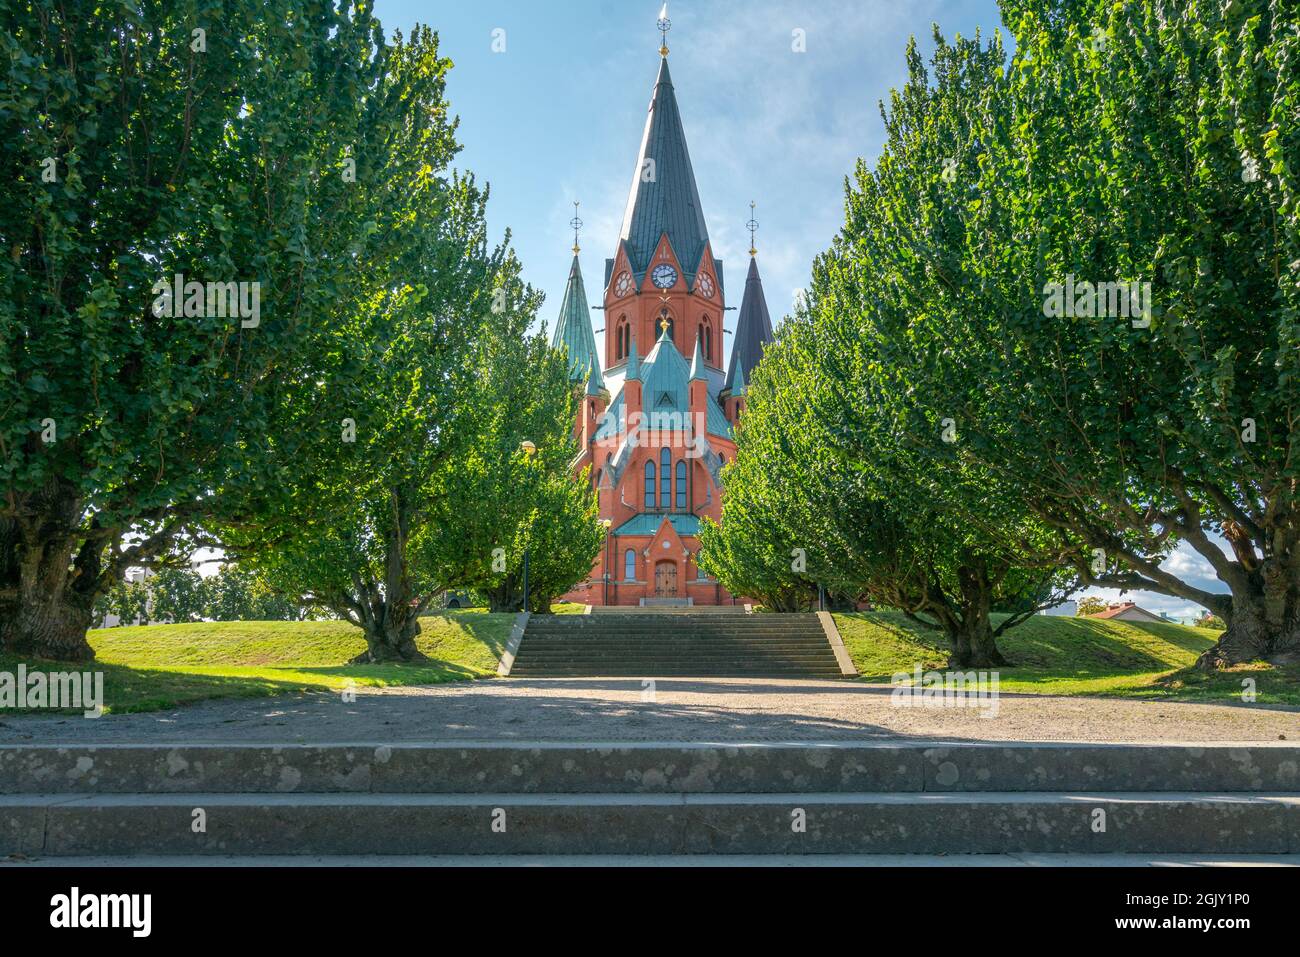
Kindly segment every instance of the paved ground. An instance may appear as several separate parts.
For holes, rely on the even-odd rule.
[[[1137,855],[1115,854],[1077,855],[1030,854],[944,855],[695,855],[673,856],[546,855],[505,857],[491,856],[376,856],[360,855],[345,857],[223,857],[207,856],[173,857],[0,859],[0,867],[247,867],[252,866],[333,867],[601,867],[618,866],[643,867],[752,867],[757,866],[784,867],[1122,867],[1300,867],[1300,854],[1254,855]]]
[[[404,741],[771,741],[921,738],[928,740],[1191,741],[1300,741],[1300,708],[1258,705],[1211,705],[1107,699],[1002,695],[993,712],[974,707],[898,707],[889,687],[837,681],[728,679],[660,679],[649,701],[639,679],[504,679],[409,688],[359,690],[354,703],[344,703],[338,694],[317,694],[237,701],[213,701],[165,712],[84,719],[79,717],[9,716],[0,719],[0,743],[113,743],[183,741],[189,743],[334,743]]]

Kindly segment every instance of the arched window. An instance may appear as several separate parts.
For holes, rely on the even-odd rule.
[[[625,553],[624,564],[624,581],[634,581],[636,568],[636,554],[634,548],[628,548]]]
[[[645,508],[656,508],[655,495],[655,466],[653,460],[647,460],[645,464]]]
[[[711,361],[712,359],[711,336],[711,327],[707,325],[704,328],[704,340],[703,349],[705,358]]]
[[[679,459],[676,465],[676,493],[675,508],[679,511],[685,511],[687,504],[687,491],[686,487],[687,475],[686,463]]]
[[[672,463],[670,450],[665,446],[661,451],[660,462],[660,507],[667,509],[672,507]]]

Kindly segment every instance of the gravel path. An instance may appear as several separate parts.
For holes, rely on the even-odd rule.
[[[904,708],[891,701],[891,687],[838,681],[755,679],[658,679],[652,700],[644,700],[640,679],[508,679],[386,689],[358,689],[355,703],[344,703],[339,694],[311,694],[262,699],[211,701],[169,711],[88,719],[56,716],[10,716],[0,719],[0,743],[230,743],[234,742],[329,743],[468,740],[487,741],[782,741],[836,739],[1046,740],[1124,742],[1171,741],[1300,741],[1300,708],[1259,705],[1215,705],[1111,699],[1002,695],[994,716],[975,708]]]

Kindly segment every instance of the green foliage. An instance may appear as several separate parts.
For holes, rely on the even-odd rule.
[[[1017,51],[957,121],[955,110],[931,109],[900,127],[915,149],[885,154],[873,173],[860,165],[849,195],[846,228],[820,270],[839,279],[835,309],[890,318],[866,347],[894,377],[892,414],[907,448],[938,467],[954,460],[985,473],[1076,549],[1072,562],[1085,583],[1173,594],[1207,606],[1231,626],[1206,663],[1283,653],[1300,639],[1295,553],[1298,537],[1293,415],[1297,394],[1297,216],[1294,175],[1286,159],[1296,149],[1297,37],[1294,11],[1262,1],[1146,3],[1006,2]],[[1093,302],[1079,295],[1074,316],[1057,314],[1052,287],[1081,283],[1151,283],[1152,317],[1092,315]],[[1210,564],[1232,594],[1213,594],[1160,565],[1177,541],[1186,542]],[[950,446],[940,440],[940,417],[954,419],[960,441]],[[951,127],[948,139],[924,135],[929,127]],[[1210,535],[1225,537],[1232,554],[1222,552]]]
[[[936,36],[933,84],[912,44],[908,52],[910,78],[885,115],[888,138],[876,175],[859,166],[862,191],[850,195],[847,229],[831,251],[816,262],[807,308],[783,323],[754,375],[738,437],[737,459],[725,472],[727,487],[722,526],[705,528],[703,565],[740,593],[755,594],[777,610],[807,605],[818,584],[920,617],[949,637],[954,664],[1003,662],[994,642],[998,635],[1069,592],[1070,543],[1051,533],[991,471],[955,453],[919,455],[908,441],[916,434],[955,437],[937,408],[926,420],[911,403],[916,381],[927,374],[926,357],[937,345],[917,342],[916,315],[896,307],[892,294],[898,276],[876,270],[864,253],[874,252],[880,229],[904,217],[929,223],[934,212],[918,196],[917,181],[928,175],[926,156],[940,156],[953,140],[972,135],[970,118],[1001,83],[1001,45],[961,40],[951,46]],[[1014,613],[994,625],[988,616],[995,607]]]
[[[1093,615],[1105,611],[1108,607],[1106,602],[1101,598],[1094,596],[1087,596],[1078,600],[1077,611],[1077,617],[1084,617]]]
[[[392,260],[399,273],[426,249],[404,246],[407,190],[422,175],[451,203],[457,190],[420,169],[441,167],[453,148],[453,127],[441,95],[443,69],[424,52],[433,42],[422,33],[416,57],[385,43],[368,7],[319,2],[186,0],[165,4],[37,0],[1,12],[0,177],[8,185],[0,213],[0,409],[0,489],[0,639],[9,649],[76,658],[90,654],[83,636],[94,600],[131,567],[168,552],[187,527],[260,508],[287,493],[280,479],[294,464],[298,446],[338,420],[338,406],[319,401],[318,385],[340,362],[339,340],[359,305],[387,297],[392,271],[370,272],[370,264]],[[179,274],[188,280],[260,282],[260,323],[234,317],[156,315],[154,283]],[[356,183],[344,179],[349,159],[356,162]],[[419,295],[416,284],[392,296]],[[50,158],[56,179],[44,181]]]

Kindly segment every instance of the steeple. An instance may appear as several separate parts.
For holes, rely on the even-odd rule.
[[[709,239],[666,56],[661,59],[659,71],[652,96],[620,233],[634,270],[643,274],[662,236],[666,233],[675,255],[690,281],[694,274]]]
[[[707,375],[705,371],[702,344],[702,340],[697,337],[691,363],[689,379],[693,381],[698,379],[707,381]]]
[[[589,368],[589,373],[587,378],[586,395],[593,397],[600,396],[604,390],[605,387],[599,366],[595,361],[593,356],[592,362]]]
[[[737,394],[752,377],[753,370],[761,360],[764,348],[773,338],[771,322],[763,291],[755,257],[751,257],[742,301],[738,315],[737,324],[724,389]]]
[[[556,348],[567,347],[570,364],[570,378],[574,381],[581,381],[592,367],[599,371],[600,364],[590,318],[590,312],[578,258],[575,252],[559,315],[552,339],[552,346]]]

